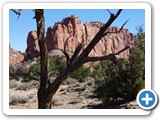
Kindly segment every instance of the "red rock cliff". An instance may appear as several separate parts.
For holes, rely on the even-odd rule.
[[[66,48],[69,53],[72,54],[76,47],[78,43],[84,42],[86,47],[92,39],[99,30],[100,28],[103,24],[99,22],[83,23],[81,23],[81,22],[76,15],[72,15],[71,17],[68,17],[64,19],[60,22],[58,22],[52,27],[54,28],[49,27],[47,30],[46,37],[46,44],[49,51],[55,49],[59,48],[63,49],[64,43],[68,44],[67,45],[67,48]],[[91,52],[90,55],[95,56],[100,56],[104,53],[111,53],[116,52],[123,48],[131,39],[132,36],[127,29],[123,29],[120,33],[116,34],[112,34],[103,38],[102,39],[95,47]],[[31,31],[28,36],[27,41],[27,47],[26,52],[28,52],[35,56],[37,55],[39,51],[38,42],[36,39],[37,35],[36,36],[36,31]],[[121,53],[119,57],[126,57],[129,55],[129,51],[127,50],[122,53]],[[114,31],[118,31],[119,28],[115,27],[111,27],[107,30],[114,32]],[[66,39],[72,35],[74,36],[70,37],[68,41],[66,43]]]

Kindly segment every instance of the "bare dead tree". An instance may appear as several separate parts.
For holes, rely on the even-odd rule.
[[[70,57],[66,50],[66,45],[64,45],[64,50],[61,51],[66,55],[67,64],[66,68],[58,75],[54,81],[55,82],[50,83],[50,82],[48,79],[47,56],[48,58],[46,46],[44,40],[44,19],[43,10],[35,10],[35,18],[37,22],[37,33],[40,47],[41,59],[41,78],[40,87],[38,93],[38,108],[41,109],[51,109],[51,101],[54,95],[60,86],[63,81],[66,80],[69,74],[77,69],[85,63],[92,61],[92,62],[96,61],[109,60],[116,61],[116,55],[117,55],[126,50],[129,48],[129,45],[126,45],[126,47],[119,51],[115,53],[110,54],[105,56],[94,57],[90,57],[89,54],[91,51],[100,40],[105,36],[109,34],[112,34],[112,32],[106,32],[106,31],[109,27],[120,14],[122,11],[122,9],[120,9],[116,14],[112,14],[110,11],[110,17],[109,19],[104,26],[103,25],[95,36],[87,46],[80,54],[80,52],[84,46],[83,42],[82,44],[81,42],[76,48],[72,56]],[[119,30],[119,31],[113,33],[119,33],[123,28],[127,21],[126,21]],[[71,36],[68,37],[68,38],[69,39]]]
[[[38,95],[38,108],[41,109],[51,109],[52,105],[51,101],[54,95],[60,86],[63,81],[66,80],[69,74],[77,69],[85,63],[90,62],[100,61],[107,60],[111,60],[115,62],[117,60],[116,55],[118,55],[129,48],[130,46],[129,44],[127,45],[119,51],[115,53],[110,54],[105,56],[94,57],[90,57],[89,54],[91,51],[101,39],[105,36],[113,33],[115,34],[120,32],[123,28],[127,21],[125,22],[119,30],[120,31],[114,32],[108,32],[107,30],[120,14],[122,11],[122,9],[119,9],[116,14],[111,13],[108,9],[108,11],[110,15],[110,17],[108,21],[103,25],[91,41],[84,50],[80,53],[80,52],[84,46],[83,42],[82,44],[81,42],[76,48],[72,56],[70,57],[66,50],[66,45],[64,45],[64,50],[61,50],[64,54],[66,56],[67,64],[66,68],[60,73],[59,74],[54,81],[55,82],[50,83],[50,81],[48,78],[48,53],[47,48],[45,42],[45,30],[44,25],[45,21],[44,16],[44,10],[42,9],[35,9],[35,15],[34,19],[36,19],[37,27],[37,34],[39,43],[41,60],[41,75],[40,88],[39,86],[37,97]],[[70,36],[66,39],[68,39],[73,36]]]
[[[35,17],[32,19],[36,19],[37,29],[37,37],[40,50],[40,65],[41,71],[40,82],[40,86],[38,90],[37,97],[38,95],[38,107],[39,109],[43,108],[51,108],[51,102],[49,102],[45,104],[43,105],[44,94],[46,94],[45,92],[46,90],[49,86],[50,80],[49,82],[48,75],[48,52],[47,47],[45,41],[45,25],[44,10],[42,9],[36,9],[34,10],[35,12]],[[45,105],[45,107],[43,106]]]

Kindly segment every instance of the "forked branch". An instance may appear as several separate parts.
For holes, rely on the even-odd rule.
[[[91,51],[95,46],[101,39],[104,35],[105,32],[113,22],[120,14],[122,11],[122,9],[118,10],[119,11],[115,14],[116,15],[112,14],[106,24],[102,27],[101,28],[99,31],[92,40],[89,44],[84,50],[79,57],[78,60],[80,60],[85,57],[88,56]]]
[[[108,55],[99,57],[87,57],[83,59],[83,63],[90,62],[92,61],[93,62],[97,61],[110,60],[114,62],[118,61],[117,60],[116,55],[118,55],[131,47],[130,46],[129,44],[124,47],[124,48],[117,52],[116,53],[112,53]]]
[[[124,26],[125,26],[129,19],[121,26],[121,27],[118,31],[114,32],[112,32],[108,31],[103,34],[103,37],[110,34],[116,34],[121,32]]]
[[[21,15],[23,10],[21,9],[20,9],[17,11],[13,9],[10,10],[12,11],[17,15],[18,15],[17,19],[19,19],[20,15]]]

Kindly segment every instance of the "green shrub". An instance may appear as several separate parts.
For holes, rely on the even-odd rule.
[[[28,82],[32,80],[36,80],[39,81],[40,79],[40,60],[38,59],[35,64],[32,64],[29,68],[28,72],[24,73],[23,76],[23,80],[21,81],[25,82]]]
[[[78,80],[80,82],[85,82],[85,80],[90,74],[90,68],[80,67],[80,68],[74,71],[70,74],[70,78],[71,77]]]
[[[128,101],[136,99],[137,94],[140,90],[144,88],[144,82],[145,84],[144,77],[145,79],[144,74],[145,67],[144,60],[144,51],[143,51],[137,47],[135,47],[130,50],[131,53],[128,60],[124,59],[119,59],[117,62],[117,64],[113,63],[111,61],[107,61],[99,62],[101,63],[96,66],[95,65],[95,70],[93,71],[93,75],[96,80],[97,87],[96,91],[95,91],[98,98],[102,100],[104,104],[117,104]]]
[[[56,76],[65,69],[66,65],[66,62],[64,57],[62,56],[52,56],[54,57],[49,57],[49,73],[50,77],[55,77]]]
[[[16,79],[18,79],[18,76],[16,74],[16,67],[12,65],[9,65],[9,80]]]
[[[64,70],[65,66],[65,61],[64,57],[60,56],[51,56],[53,57],[49,57],[49,77],[54,77],[58,75],[58,74]],[[26,72],[23,76],[23,81],[26,82],[31,80],[35,80],[39,81],[40,79],[40,59],[38,59],[35,63],[31,65],[28,71],[29,72]]]

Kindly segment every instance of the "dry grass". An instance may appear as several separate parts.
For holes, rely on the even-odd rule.
[[[21,82],[14,80],[10,80],[9,83],[9,87],[10,89],[17,88],[21,83]]]
[[[12,95],[14,96],[10,96],[9,101],[10,106],[11,105],[15,105],[20,103],[21,104],[27,103],[29,101],[29,97],[28,96],[18,95],[20,96],[14,95],[16,96]]]
[[[9,88],[12,89],[20,90],[24,90],[24,91],[32,89],[40,87],[39,86],[39,82],[37,81],[26,82],[22,82],[14,80],[10,80],[9,84]]]
[[[9,105],[17,105],[22,104],[22,105],[31,103],[36,102],[37,102],[37,95],[36,97],[37,93],[37,89],[31,89],[27,91],[22,90],[10,89],[9,94],[10,92],[9,99]]]

